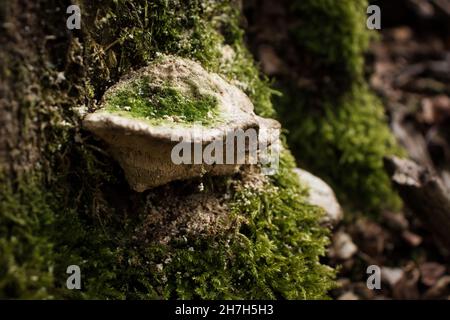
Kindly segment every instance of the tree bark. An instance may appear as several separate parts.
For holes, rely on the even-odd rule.
[[[416,215],[445,247],[448,252],[450,252],[450,192],[440,178],[428,170],[409,160],[391,157],[385,159],[385,168],[391,176],[392,181],[406,205]]]

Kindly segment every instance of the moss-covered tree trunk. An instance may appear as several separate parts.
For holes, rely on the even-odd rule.
[[[41,0],[37,1],[14,0],[0,2],[0,66],[1,70],[0,97],[0,297],[15,298],[304,298],[323,298],[332,286],[333,271],[319,262],[327,242],[326,231],[319,224],[321,210],[305,202],[306,191],[292,173],[294,162],[287,149],[282,154],[279,173],[270,177],[243,171],[235,175],[217,178],[205,176],[187,181],[175,182],[141,193],[130,190],[120,166],[109,155],[107,145],[82,129],[81,121],[85,113],[94,111],[105,91],[130,71],[147,65],[160,53],[174,55],[197,61],[207,70],[216,73],[245,92],[251,99],[259,116],[270,116],[274,114],[270,99],[272,91],[257,69],[243,42],[243,32],[240,27],[239,4],[234,1],[152,1],[124,0],[80,1],[82,20],[81,30],[68,30],[66,25],[68,1]],[[66,289],[66,268],[70,265],[81,266],[82,290]]]
[[[376,213],[383,209],[399,206],[399,201],[383,168],[384,155],[401,153],[388,127],[383,105],[369,87],[367,77],[369,63],[365,63],[365,57],[370,41],[376,39],[377,32],[366,28],[368,0],[282,0],[275,3],[264,1],[260,4],[250,1],[248,9],[252,23],[249,29],[251,47],[266,69],[276,80],[274,85],[282,94],[275,97],[274,102],[282,123],[289,130],[288,141],[299,164],[321,177],[331,184],[346,207],[369,213]]]

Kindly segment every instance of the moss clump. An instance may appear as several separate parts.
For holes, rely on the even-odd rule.
[[[287,153],[282,156],[281,172],[260,189],[253,189],[247,185],[238,182],[233,193],[231,204],[233,217],[237,224],[226,233],[216,238],[203,237],[188,240],[190,248],[184,243],[177,249],[169,249],[170,262],[162,267],[160,271],[164,278],[169,279],[166,293],[167,297],[176,297],[186,299],[200,298],[207,299],[317,299],[326,298],[326,292],[333,287],[334,270],[319,263],[318,256],[324,254],[324,247],[328,242],[327,233],[318,223],[318,219],[323,213],[318,208],[307,205],[304,201],[306,190],[302,189],[291,173],[293,162],[291,156]]]
[[[385,117],[383,108],[379,101],[365,88],[356,88],[337,98],[323,97],[320,102],[324,112],[311,112],[309,105],[310,99],[317,98],[293,91],[287,91],[280,105],[280,114],[286,115],[286,126],[291,129],[289,138],[301,164],[306,166],[326,177],[338,191],[340,198],[348,204],[352,204],[369,212],[388,207],[395,207],[399,204],[396,196],[391,187],[389,179],[383,168],[383,156],[390,154],[395,154],[400,152],[388,127],[385,123]],[[302,116],[301,120],[292,116],[292,107]]]
[[[106,111],[136,118],[142,118],[150,121],[155,120],[161,120],[176,117],[177,122],[184,123],[188,123],[201,122],[205,125],[209,125],[218,119],[217,104],[217,100],[214,96],[203,94],[202,96],[198,91],[194,91],[192,95],[182,94],[176,89],[168,86],[160,87],[155,87],[150,85],[150,79],[144,77],[143,79],[136,80],[119,89],[105,99]]]
[[[83,20],[88,30],[87,36],[89,45],[87,46],[89,63],[91,67],[89,76],[92,83],[103,84],[117,80],[133,68],[144,66],[161,54],[180,56],[199,62],[207,70],[219,74],[244,91],[251,98],[257,113],[264,117],[270,117],[275,114],[271,102],[272,90],[268,85],[268,80],[260,74],[251,55],[244,44],[244,31],[239,27],[241,13],[233,1],[173,1],[159,0],[142,3],[131,1],[120,0],[115,2],[98,1],[94,4],[89,2],[82,2],[84,12],[98,12],[95,16],[85,16]],[[105,90],[105,85],[96,85],[94,89],[96,96],[100,98]],[[226,57],[225,51],[230,51],[230,57]]]
[[[368,3],[364,0],[344,0],[340,1],[328,0],[300,0],[293,2],[292,7],[293,13],[300,17],[301,25],[297,28],[291,29],[293,37],[298,45],[310,55],[314,57],[313,62],[316,69],[326,69],[333,80],[346,81],[348,85],[354,80],[360,78],[364,62],[364,54],[367,49],[370,39],[374,36],[366,28],[365,20]]]
[[[382,208],[398,206],[399,201],[383,168],[383,156],[400,152],[387,125],[383,107],[378,99],[370,92],[364,78],[364,53],[372,36],[365,26],[367,2],[352,0],[335,1],[327,0],[302,0],[294,3],[292,8],[301,22],[299,26],[291,30],[291,36],[303,58],[311,63],[302,65],[301,74],[311,75],[313,86],[298,88],[295,79],[285,79],[278,84],[285,95],[277,100],[275,105],[279,107],[280,118],[290,132],[288,140],[300,164],[328,180],[336,189],[341,199],[347,204],[367,212],[377,211]]]
[[[292,172],[295,163],[289,152],[285,152],[281,157],[280,171],[264,191],[255,192],[248,189],[242,188],[235,199],[235,210],[246,217],[247,221],[243,229],[246,236],[244,243],[245,250],[239,250],[242,260],[243,267],[239,272],[243,282],[249,284],[255,282],[251,289],[252,297],[262,299],[273,298],[300,299],[321,299],[326,298],[325,292],[329,290],[334,286],[331,280],[335,272],[330,268],[321,264],[317,257],[325,254],[324,247],[328,244],[327,232],[318,223],[317,219],[324,214],[319,208],[305,204],[306,189],[301,187]],[[285,275],[280,279],[280,273]]]
[[[223,195],[229,196],[228,205],[231,209],[226,215],[230,226],[218,233],[213,233],[214,225],[209,225],[205,233],[193,232],[182,222],[176,236],[169,236],[168,241],[143,241],[143,236],[152,230],[153,225],[147,212],[141,210],[132,220],[120,215],[102,227],[98,226],[85,230],[86,221],[82,221],[76,213],[69,213],[72,227],[61,229],[68,235],[63,248],[57,257],[61,261],[84,261],[81,266],[83,271],[83,290],[79,292],[60,291],[70,297],[86,298],[167,299],[316,299],[326,298],[326,292],[333,287],[334,270],[320,263],[318,257],[324,253],[324,246],[328,243],[327,232],[317,222],[323,211],[307,204],[303,200],[306,192],[289,173],[292,168],[292,158],[285,154],[282,161],[280,175],[262,185],[262,189],[250,187],[240,180],[214,179],[204,191],[206,198],[224,201]],[[153,210],[161,210],[161,206],[167,206],[166,199],[157,191],[151,196]],[[192,192],[184,195],[187,199],[196,193]],[[172,224],[181,223],[179,216]],[[94,242],[87,247],[87,240]]]
[[[269,85],[269,80],[265,75],[261,74],[255,64],[253,57],[245,45],[245,36],[244,31],[239,24],[241,12],[232,5],[225,5],[225,8],[221,10],[230,18],[226,19],[220,19],[216,24],[216,28],[221,31],[222,39],[222,43],[221,51],[223,56],[223,51],[227,48],[231,48],[231,57],[228,59],[221,59],[217,67],[215,68],[217,72],[228,78],[231,82],[245,92],[249,97],[254,105],[256,113],[263,117],[274,117],[276,112],[272,104],[272,96],[279,93]]]
[[[12,186],[11,182],[2,178],[0,182],[0,298],[42,299],[51,297],[49,290],[53,285],[52,260],[51,252],[53,248],[53,244],[47,232],[54,220],[53,212],[48,203],[48,199],[39,188],[35,181],[22,181],[17,190]]]

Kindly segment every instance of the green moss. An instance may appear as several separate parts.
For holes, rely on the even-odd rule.
[[[208,70],[222,75],[245,92],[251,99],[257,112],[263,116],[274,116],[274,110],[271,103],[271,97],[274,92],[268,85],[268,80],[260,74],[251,55],[244,43],[244,33],[240,26],[240,12],[231,1],[188,1],[190,2],[160,0],[142,3],[135,1],[118,0],[114,2],[97,0],[96,4],[85,2],[83,12],[97,12],[96,16],[85,16],[84,20],[89,29],[88,36],[89,40],[88,55],[91,62],[90,76],[93,82],[102,83],[118,79],[132,68],[145,65],[162,53],[185,57],[199,62]],[[230,48],[233,56],[229,59],[224,59],[224,48]],[[97,95],[102,96],[104,86],[96,86]]]
[[[292,38],[302,56],[311,63],[303,65],[301,72],[310,76],[313,86],[309,88],[298,88],[293,80],[287,79],[279,83],[279,89],[285,94],[275,102],[283,123],[289,131],[288,141],[301,165],[308,168],[331,183],[346,204],[368,212],[375,212],[382,208],[398,207],[399,199],[391,187],[389,179],[383,169],[383,156],[401,153],[388,127],[383,107],[380,102],[369,89],[364,79],[364,54],[373,35],[365,26],[367,2],[356,0],[333,1],[329,0],[304,0],[293,3],[293,9],[301,22],[298,27],[292,28]]]
[[[119,89],[106,98],[105,105],[106,111],[136,118],[142,118],[150,121],[157,120],[162,120],[168,117],[177,117],[177,122],[184,123],[188,123],[201,122],[205,125],[209,125],[218,120],[217,100],[214,96],[202,94],[194,89],[191,95],[181,93],[174,88],[168,86],[160,87],[155,87],[150,85],[150,79],[144,77],[143,79],[136,80],[129,83]]]
[[[321,68],[327,68],[332,76],[336,75],[340,78],[351,78],[360,77],[363,69],[364,59],[364,54],[373,35],[366,28],[366,10],[369,4],[364,0],[344,0],[340,1],[328,0],[308,0],[304,1],[295,1],[292,6],[293,12],[300,17],[301,23],[299,27],[292,30],[294,38],[301,47],[315,57],[315,63],[319,64]]]
[[[11,199],[2,199],[2,213],[13,212],[12,217],[1,216],[2,227],[8,227],[12,238],[2,238],[2,247],[7,249],[2,257],[7,263],[2,264],[1,291],[3,297],[110,299],[186,299],[190,298],[215,299],[313,299],[326,298],[326,292],[333,287],[334,271],[318,262],[328,241],[326,230],[319,225],[318,219],[323,213],[319,208],[305,204],[306,192],[292,173],[294,162],[289,152],[282,154],[279,173],[261,187],[253,188],[238,179],[215,178],[205,190],[208,197],[222,198],[225,193],[229,195],[230,219],[234,222],[219,234],[182,232],[165,244],[143,241],[142,232],[149,228],[146,207],[147,200],[136,198],[134,215],[130,217],[111,207],[101,209],[100,198],[90,199],[86,193],[80,199],[59,189],[60,184],[46,191],[35,188],[27,181],[27,187],[13,192],[2,190],[2,195],[10,195]],[[78,264],[82,271],[82,290],[67,290],[65,286],[67,265]],[[84,167],[86,177],[67,176],[76,187],[89,179],[103,179]],[[155,190],[151,207],[157,210],[164,204],[165,190]],[[92,205],[97,206],[95,217],[91,215]],[[77,211],[64,206],[79,207]],[[117,182],[111,181],[113,187],[117,188]],[[47,198],[50,190],[53,198]],[[89,191],[97,194],[96,189]]]
[[[10,182],[2,178],[0,184],[0,298],[15,298],[38,299],[51,297],[49,290],[53,280],[51,252],[53,245],[46,232],[54,220],[52,211],[48,204],[48,199],[42,193],[35,181],[22,181],[19,188],[15,189]]]
[[[319,208],[305,204],[305,198],[306,190],[300,186],[296,176],[292,174],[294,162],[289,152],[285,152],[281,157],[280,170],[266,190],[257,192],[242,188],[235,198],[235,210],[246,217],[246,235],[244,243],[247,248],[241,251],[242,263],[249,267],[241,269],[242,278],[251,282],[255,281],[256,285],[251,289],[252,297],[262,299],[273,298],[300,299],[316,299],[327,297],[324,293],[333,287],[332,278],[334,274],[333,270],[319,262],[318,257],[325,254],[324,248],[328,243],[327,233],[324,228],[319,226],[318,219],[324,214]],[[285,275],[280,279],[280,273]]]
[[[333,287],[334,270],[319,263],[318,257],[324,254],[324,246],[328,243],[327,232],[318,223],[318,218],[323,214],[318,208],[307,205],[304,201],[305,190],[301,188],[291,171],[293,164],[292,157],[287,153],[282,157],[281,172],[261,190],[255,190],[238,183],[232,197],[231,206],[236,225],[226,233],[215,237],[196,237],[175,243],[161,255],[162,251],[158,251],[160,258],[152,256],[151,260],[160,263],[159,278],[166,279],[166,283],[162,285],[163,297],[190,299],[200,298],[205,299],[315,299],[326,298],[326,292]]]
[[[220,26],[224,36],[224,44],[230,46],[234,53],[230,61],[223,62],[219,67],[220,72],[226,76],[229,80],[245,92],[249,96],[253,103],[255,108],[255,112],[261,116],[266,117],[275,117],[275,109],[273,108],[271,99],[273,94],[279,93],[269,86],[269,81],[267,77],[259,72],[259,70],[255,65],[254,59],[244,44],[244,31],[239,27],[240,16],[240,12],[229,5],[226,12],[229,16],[227,23]]]
[[[329,181],[338,192],[340,198],[348,204],[352,204],[369,212],[382,208],[395,207],[399,205],[397,197],[391,188],[390,181],[383,168],[383,156],[390,154],[399,154],[400,151],[386,123],[383,108],[378,99],[365,88],[356,87],[351,91],[340,97],[322,97],[320,101],[323,111],[312,112],[309,106],[310,100],[318,98],[294,90],[288,91],[280,103],[280,114],[285,116],[285,125],[291,129],[289,139],[300,163],[312,170],[319,173]],[[302,117],[293,117],[292,108]]]
[[[70,223],[70,227],[61,227],[58,238],[64,238],[64,246],[59,246],[58,259],[67,263],[82,262],[83,278],[83,291],[64,293],[84,298],[175,299],[313,299],[326,298],[326,292],[333,287],[334,270],[319,263],[319,256],[324,255],[324,247],[328,242],[327,231],[319,225],[318,218],[323,214],[322,210],[304,203],[306,191],[291,172],[294,162],[288,152],[282,156],[280,173],[260,189],[253,189],[240,181],[218,178],[212,181],[213,189],[207,188],[208,197],[221,197],[225,194],[230,194],[230,218],[233,222],[230,227],[218,234],[193,234],[185,231],[173,238],[166,244],[146,243],[138,240],[148,215],[142,210],[132,220],[121,216],[102,226],[93,226],[86,230],[86,225],[76,213],[66,213],[65,222]],[[164,202],[156,200],[154,209]],[[229,187],[230,181],[234,187]]]

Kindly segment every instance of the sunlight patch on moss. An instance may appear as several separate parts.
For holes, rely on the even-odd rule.
[[[153,86],[149,83],[150,79],[144,78],[134,81],[119,89],[106,98],[106,111],[126,116],[147,120],[155,124],[161,123],[161,120],[171,120],[178,123],[188,123],[201,122],[205,125],[210,125],[218,121],[219,114],[217,110],[217,100],[214,96],[195,92],[191,96],[180,93],[177,89],[167,86],[163,87]]]

